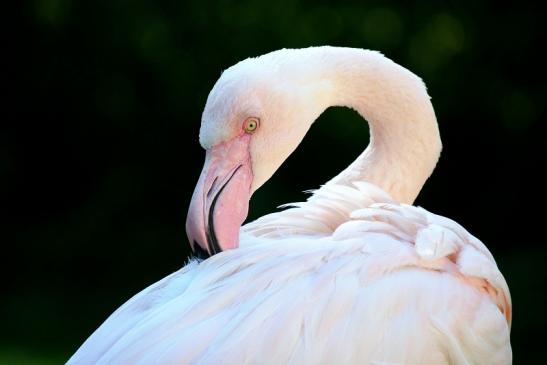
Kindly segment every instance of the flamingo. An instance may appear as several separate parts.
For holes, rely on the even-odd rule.
[[[134,296],[114,312],[87,340],[67,363],[73,364],[510,364],[513,356],[510,343],[511,301],[508,287],[487,247],[454,221],[411,205],[440,157],[441,142],[435,114],[422,79],[377,52],[368,50],[324,46],[301,49],[284,49],[242,61],[224,71],[208,96],[202,118],[199,141],[206,151],[205,164],[191,200],[186,226],[191,247],[206,259],[191,259],[185,266]],[[313,193],[307,201],[295,204],[240,227],[247,216],[249,198],[294,151],[316,118],[329,106],[353,107],[370,124],[370,143],[356,161]]]

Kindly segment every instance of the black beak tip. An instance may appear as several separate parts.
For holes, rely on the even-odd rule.
[[[205,260],[211,256],[206,250],[202,249],[200,245],[196,242],[194,241],[193,249],[194,257],[195,257],[201,260]]]

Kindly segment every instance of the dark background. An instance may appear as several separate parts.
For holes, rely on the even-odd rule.
[[[514,308],[512,339],[515,363],[540,363],[544,352],[546,293],[545,206],[543,202],[545,155],[545,135],[541,133],[546,92],[545,61],[539,54],[546,45],[543,10],[521,1],[506,9],[481,1],[447,1],[402,5],[394,2],[254,1],[185,2],[181,1],[92,1],[40,0],[23,2],[22,19],[6,36],[18,40],[17,71],[6,70],[9,78],[16,71],[17,87],[9,91],[6,114],[10,120],[0,136],[0,173],[2,217],[1,224],[3,286],[0,307],[0,364],[50,364],[64,362],[106,317],[133,294],[184,265],[189,252],[184,229],[186,211],[204,156],[198,142],[200,116],[208,93],[222,70],[242,59],[285,47],[302,47],[327,44],[376,49],[421,76],[427,84],[439,121],[445,147],[438,167],[415,204],[458,221],[492,250],[511,290]],[[304,199],[303,190],[317,187],[350,163],[366,146],[367,127],[353,111],[338,108],[324,112],[303,143],[282,168],[252,199],[250,217],[255,218],[283,203]]]

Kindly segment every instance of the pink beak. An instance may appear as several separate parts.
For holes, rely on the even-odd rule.
[[[207,150],[205,164],[193,194],[188,213],[186,225],[186,229],[189,241],[194,252],[205,254],[209,256],[227,249],[237,248],[239,244],[239,230],[248,213],[248,204],[251,193],[252,173],[249,150],[250,135],[243,134],[235,138]]]

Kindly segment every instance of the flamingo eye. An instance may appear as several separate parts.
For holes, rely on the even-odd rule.
[[[253,133],[258,128],[259,124],[259,119],[254,117],[251,117],[246,119],[243,125],[243,128],[245,132],[250,134]]]

